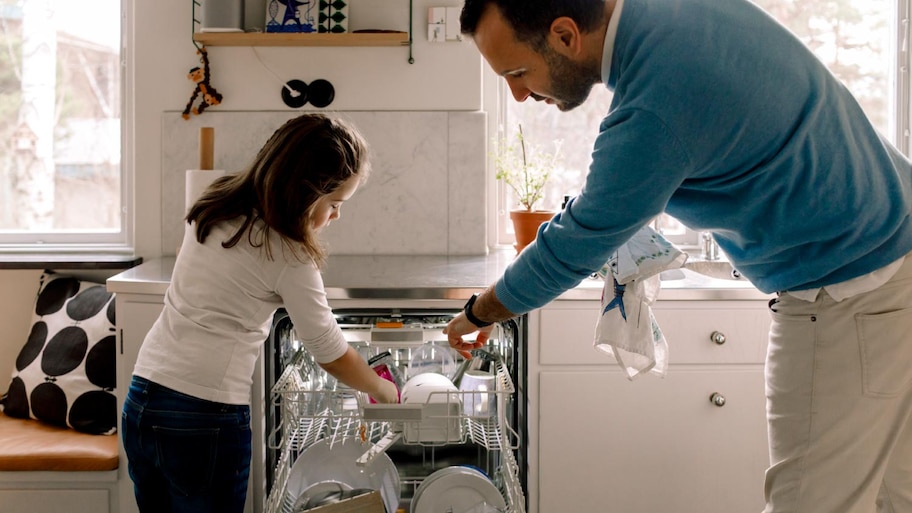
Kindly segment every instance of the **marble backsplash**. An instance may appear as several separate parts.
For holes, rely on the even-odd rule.
[[[349,120],[360,130],[370,145],[372,172],[369,179],[343,207],[342,216],[323,232],[331,254],[368,255],[478,255],[487,253],[485,196],[486,122],[484,112],[449,112],[361,111],[330,113]],[[181,242],[183,230],[185,170],[199,168],[199,128],[213,126],[215,135],[214,168],[234,172],[246,167],[269,136],[284,122],[301,112],[208,112],[185,121],[178,112],[162,114],[162,245],[165,254],[173,254]]]

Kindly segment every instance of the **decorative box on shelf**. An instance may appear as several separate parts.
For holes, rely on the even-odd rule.
[[[349,30],[349,0],[266,0],[265,31],[241,32],[198,30],[193,34],[193,42],[206,46],[253,47],[257,46],[292,47],[409,47],[409,63],[415,63],[412,54],[411,18],[412,0],[408,2],[409,16],[408,31],[384,29],[369,29]],[[195,27],[198,22],[194,20]]]
[[[303,2],[296,0],[269,0],[266,5],[266,32],[271,33],[344,33],[348,31],[348,4],[346,0],[318,0],[314,2]]]

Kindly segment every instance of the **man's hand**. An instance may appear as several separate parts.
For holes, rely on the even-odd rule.
[[[442,332],[447,335],[451,346],[467,358],[471,358],[469,351],[483,347],[487,341],[495,324],[490,325],[480,328],[469,320],[463,311],[450,321]],[[512,318],[514,314],[505,308],[497,298],[494,289],[494,285],[491,285],[482,293],[477,296],[471,305],[473,316],[483,323],[489,322],[494,323]],[[474,342],[464,341],[462,336],[477,332]]]
[[[480,329],[470,322],[466,317],[464,313],[460,313],[446,325],[443,331],[448,337],[449,344],[455,349],[468,359],[472,357],[469,351],[483,347],[487,341],[494,325],[491,325]],[[474,332],[477,332],[474,342],[463,340],[463,335],[467,335]]]

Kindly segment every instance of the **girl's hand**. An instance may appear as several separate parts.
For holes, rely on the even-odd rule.
[[[395,384],[378,376],[379,383],[375,392],[369,396],[373,397],[373,399],[379,403],[383,403],[394,404],[399,402],[399,391]]]

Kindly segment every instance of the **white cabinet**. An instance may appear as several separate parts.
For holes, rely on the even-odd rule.
[[[4,504],[4,513],[58,513],[63,510],[69,513],[108,513],[110,497],[108,490],[98,489],[47,489],[43,490],[0,490],[0,504]]]
[[[116,313],[118,320],[118,330],[121,340],[118,348],[117,383],[117,389],[118,403],[122,405],[128,389],[140,347],[147,333],[163,309],[163,301],[161,296],[128,296],[121,294],[116,297]]]
[[[611,358],[593,349],[593,336],[600,306],[597,301],[557,301],[533,314],[530,320],[529,368],[530,408],[530,437],[530,512],[573,511],[681,511],[707,513],[729,513],[733,511],[760,511],[763,507],[763,478],[768,462],[763,365],[769,321],[765,301],[658,301],[654,313],[669,343],[670,364],[666,378],[646,374],[630,382]]]
[[[155,322],[163,308],[163,296],[156,294],[134,294],[118,293],[116,297],[116,316],[119,340],[117,356],[117,396],[118,412],[122,409],[123,403],[127,393],[138,353],[146,334]],[[138,513],[132,482],[128,472],[126,458],[122,456],[118,471],[119,513]],[[120,430],[121,417],[118,413],[118,430]]]

